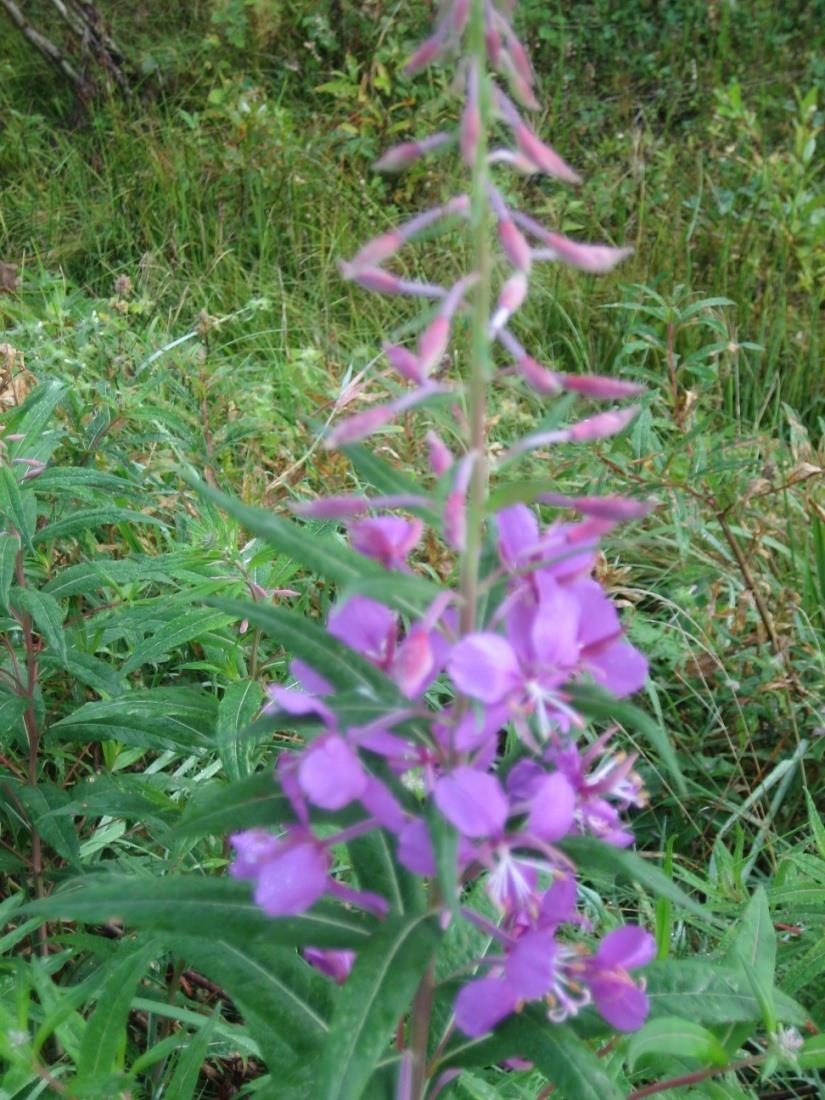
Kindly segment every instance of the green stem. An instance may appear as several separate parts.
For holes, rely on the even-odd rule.
[[[469,424],[469,447],[476,457],[468,494],[466,544],[460,567],[461,619],[462,634],[476,627],[480,559],[486,500],[488,492],[488,469],[485,442],[485,428],[491,355],[488,331],[492,297],[492,269],[490,239],[490,206],[487,188],[488,176],[487,157],[488,147],[487,134],[490,121],[490,91],[486,73],[484,0],[473,0],[469,26],[469,58],[479,66],[479,109],[481,120],[480,134],[472,174],[471,205],[471,231],[473,235],[474,269],[478,277],[473,306],[468,389]]]
[[[490,241],[491,212],[488,193],[487,132],[490,121],[490,92],[486,74],[486,57],[484,0],[472,0],[468,33],[468,60],[478,66],[480,131],[472,172],[471,195],[471,230],[473,241],[474,270],[477,276],[473,303],[469,377],[467,386],[469,421],[469,450],[475,457],[468,493],[465,549],[460,560],[461,632],[466,633],[476,628],[479,591],[479,568],[488,486],[488,470],[485,433],[491,353],[488,331],[492,298],[492,263]],[[413,1076],[411,1094],[413,1100],[423,1100],[427,1087],[427,1058],[434,984],[432,963],[424,975],[413,1003],[410,1024],[410,1038],[413,1057]]]

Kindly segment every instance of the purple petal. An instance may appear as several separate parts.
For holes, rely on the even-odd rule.
[[[530,639],[536,662],[540,665],[552,670],[570,668],[576,663],[579,652],[579,630],[581,610],[579,601],[571,590],[558,584],[547,571],[538,571],[533,578],[539,590],[539,602],[530,633]]]
[[[552,886],[545,893],[542,899],[540,909],[540,920],[542,925],[554,927],[562,923],[569,923],[576,920],[576,914],[577,892],[576,881],[573,875],[563,875],[555,880]]]
[[[333,686],[322,676],[298,658],[294,658],[290,663],[290,673],[306,694],[324,696],[333,694]]]
[[[306,947],[301,951],[307,962],[320,972],[334,979],[338,985],[343,984],[350,972],[355,960],[355,952],[350,950],[321,949],[310,947]]]
[[[263,864],[277,857],[285,843],[271,834],[259,829],[251,829],[230,836],[230,842],[235,849],[236,856],[230,868],[230,874],[237,879],[257,879]]]
[[[643,687],[648,677],[648,663],[644,655],[628,642],[617,642],[593,656],[587,656],[587,666],[596,681],[618,699],[634,693]]]
[[[637,925],[626,925],[610,932],[603,938],[593,962],[607,968],[619,967],[629,970],[647,965],[656,955],[656,942],[652,935]]]
[[[465,765],[461,765],[437,781],[434,795],[437,806],[450,823],[454,825],[462,835],[473,838],[495,836],[501,832],[508,816],[508,804],[498,780],[493,776]]]
[[[531,799],[536,795],[542,781],[547,775],[546,770],[534,760],[525,757],[517,763],[508,773],[505,783],[508,795],[513,802]]]
[[[517,1001],[517,997],[504,980],[487,977],[466,984],[459,993],[455,1003],[455,1015],[456,1023],[460,1030],[470,1037],[478,1037],[490,1031],[503,1019],[514,1011]]]
[[[378,560],[388,569],[396,569],[404,565],[407,556],[420,540],[423,530],[423,522],[419,519],[409,521],[401,517],[388,516],[363,519],[349,526],[351,545],[360,553]]]
[[[431,634],[419,625],[415,625],[398,648],[390,670],[391,677],[408,698],[413,698],[421,694],[432,681],[437,672]]]
[[[539,529],[537,520],[532,510],[524,504],[517,504],[497,512],[496,519],[499,551],[503,564],[512,569],[524,564],[527,557],[536,550],[539,542]]]
[[[386,660],[396,627],[396,614],[383,604],[364,596],[353,596],[335,609],[329,617],[327,629],[331,635],[369,659],[380,664]]]
[[[596,1008],[602,1017],[616,1030],[627,1032],[638,1030],[644,1023],[649,1013],[649,1002],[645,993],[629,979],[611,978],[597,978],[590,981],[590,986]]]
[[[576,805],[576,792],[565,775],[559,771],[543,779],[539,785],[534,796],[529,818],[529,829],[544,841],[553,842],[561,839],[569,833],[573,828]]]
[[[295,716],[303,716],[311,714],[318,714],[328,726],[334,727],[335,721],[331,711],[320,699],[313,695],[309,695],[297,690],[284,688],[277,684],[270,684],[267,690],[274,707],[270,703],[266,709],[271,710],[276,708]]]
[[[360,801],[370,814],[383,827],[394,833],[398,833],[404,826],[404,814],[401,806],[384,784],[374,777],[368,775],[365,787],[360,797]]]
[[[522,678],[516,654],[507,640],[493,633],[481,632],[465,636],[454,649],[448,664],[448,669],[455,684],[460,692],[487,703],[496,703],[502,700],[520,684]]]
[[[399,834],[397,852],[398,858],[402,865],[415,874],[427,877],[433,876],[436,870],[431,841],[425,822],[419,819],[415,819],[405,826]]]
[[[531,1000],[542,998],[549,992],[553,980],[555,945],[552,932],[536,930],[527,932],[518,939],[507,961],[506,968],[507,984],[517,994],[520,999]]]
[[[581,579],[570,586],[570,591],[574,594],[580,608],[581,615],[578,633],[578,639],[582,647],[591,647],[618,637],[621,633],[621,625],[615,607],[598,582],[591,579]]]
[[[318,738],[302,756],[298,774],[301,788],[309,800],[321,808],[334,811],[342,808],[361,796],[366,786],[367,778],[357,754],[341,736],[333,735]]]
[[[255,891],[255,902],[270,916],[276,917],[301,914],[311,907],[326,891],[328,883],[328,858],[321,846],[312,840],[284,847],[282,853],[262,866]]]

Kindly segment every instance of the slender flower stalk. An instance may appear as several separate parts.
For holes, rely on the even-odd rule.
[[[492,291],[492,261],[490,245],[491,208],[488,190],[487,140],[491,115],[491,100],[487,71],[485,0],[471,0],[469,23],[469,57],[478,79],[478,104],[479,128],[472,168],[471,209],[471,231],[473,236],[474,268],[478,280],[475,289],[470,351],[470,374],[468,388],[469,418],[469,448],[477,456],[470,481],[465,546],[462,557],[460,583],[462,632],[469,632],[475,627],[481,540],[488,481],[485,428],[491,356],[491,343],[488,328]]]
[[[626,814],[647,802],[633,757],[612,746],[615,730],[591,731],[579,700],[597,687],[599,699],[629,697],[645,683],[648,662],[625,637],[617,611],[595,576],[598,538],[619,523],[644,517],[651,502],[563,493],[548,479],[534,488],[530,501],[491,511],[488,481],[539,448],[585,445],[623,431],[638,407],[605,408],[572,418],[568,425],[525,434],[491,460],[487,429],[489,397],[503,376],[546,399],[565,392],[587,401],[618,403],[641,393],[629,380],[554,371],[534,359],[518,339],[519,313],[538,263],[550,260],[591,275],[609,271],[629,250],[569,240],[514,207],[494,175],[512,168],[575,184],[578,174],[524,122],[519,109],[537,105],[535,74],[513,28],[510,0],[443,0],[434,32],[414,54],[406,70],[412,74],[461,50],[458,75],[465,96],[454,131],[398,145],[376,163],[379,171],[399,172],[422,156],[455,147],[470,174],[469,190],[374,237],[339,267],[343,277],[365,290],[424,302],[427,312],[410,347],[387,339],[381,376],[391,394],[336,423],[325,438],[331,450],[359,443],[447,398],[464,437],[450,447],[431,428],[426,434],[427,470],[398,491],[395,472],[376,481],[383,493],[329,496],[293,507],[298,516],[340,523],[349,540],[344,571],[349,583],[328,613],[325,628],[333,660],[315,636],[289,665],[293,686],[270,685],[268,710],[307,738],[301,749],[281,753],[275,774],[289,811],[278,834],[256,828],[234,834],[234,877],[251,881],[256,903],[272,918],[295,917],[322,903],[358,908],[377,922],[410,916],[395,893],[356,866],[356,882],[338,872],[340,851],[379,834],[398,875],[426,880],[418,921],[434,938],[455,921],[490,939],[487,952],[440,984],[434,950],[416,959],[415,991],[398,1024],[398,1100],[424,1100],[451,1081],[452,1030],[480,1037],[534,1001],[551,1028],[593,1009],[617,1031],[640,1028],[649,1010],[643,982],[632,975],[654,957],[653,937],[633,924],[615,928],[594,945],[591,927],[578,911],[577,868],[562,847],[567,837],[586,835],[616,849],[633,844]],[[450,286],[407,279],[392,269],[418,236],[456,224],[467,226],[473,267]],[[302,959],[344,986],[361,960],[346,941],[332,949],[302,943]],[[441,586],[416,575],[427,522],[452,565]],[[443,381],[443,359],[466,325],[470,331],[459,379]],[[476,883],[497,916],[459,904],[460,893]],[[490,148],[497,127],[510,134],[515,147]],[[452,1018],[445,1034],[433,1035],[433,1019]],[[508,760],[499,766],[503,733],[508,734]],[[544,526],[535,506],[557,513]],[[561,509],[579,513],[578,521],[562,518]]]

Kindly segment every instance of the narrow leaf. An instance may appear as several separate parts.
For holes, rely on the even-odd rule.
[[[411,917],[389,917],[359,954],[354,967],[340,995],[319,1064],[316,1095],[327,1100],[359,1100],[379,1060],[389,1050],[394,1030],[400,1017],[407,1007],[434,953],[439,937],[438,923],[435,917],[418,915]]]

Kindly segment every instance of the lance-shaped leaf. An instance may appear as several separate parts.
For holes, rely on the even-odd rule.
[[[319,1064],[315,1094],[325,1100],[356,1100],[363,1096],[369,1080],[382,1057],[388,1052],[398,1020],[406,1009],[434,953],[439,937],[438,923],[435,917],[419,914],[414,916],[392,917],[384,921],[367,946],[358,955],[354,968],[341,992]]]
[[[95,875],[78,880],[62,891],[30,906],[27,912],[50,919],[70,919],[98,923],[117,917],[133,927],[179,934],[202,935],[206,927],[220,929],[222,936],[238,944],[263,935],[271,943],[287,946],[313,946],[358,949],[369,942],[375,926],[375,920],[332,902],[321,903],[305,915],[272,921],[253,902],[249,885],[227,878],[181,875],[158,878],[110,875]]]
[[[624,1094],[609,1076],[594,1052],[568,1026],[551,1023],[538,1006],[531,1006],[522,1013],[512,1016],[489,1036],[478,1040],[457,1040],[449,1046],[439,1067],[489,1065],[514,1057],[526,1058],[553,1084],[572,1100],[621,1100]]]
[[[188,481],[204,496],[241,523],[245,528],[268,544],[303,565],[314,574],[346,587],[351,591],[359,591],[359,581],[387,576],[381,565],[349,548],[339,538],[274,515],[269,511],[251,507],[189,476]],[[392,575],[395,582],[392,606],[407,612],[415,612],[432,600],[439,591],[438,587],[421,576],[397,573]]]
[[[394,684],[375,666],[327,632],[323,627],[301,615],[288,609],[249,601],[213,600],[214,605],[239,619],[245,619],[282,645],[288,652],[305,662],[337,689],[356,688],[370,696],[384,699],[402,706],[403,700]]]
[[[691,898],[657,866],[629,850],[616,848],[590,836],[569,836],[557,844],[569,856],[580,869],[592,870],[639,883],[658,895],[668,898],[688,911],[706,921],[712,919],[706,908]]]

